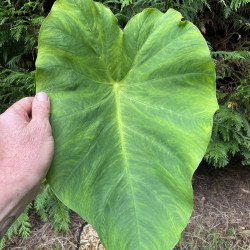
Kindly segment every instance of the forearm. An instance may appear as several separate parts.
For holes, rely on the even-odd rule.
[[[2,212],[2,208],[1,210],[0,217],[0,241],[3,236],[4,236],[8,229],[16,219],[17,218],[19,213],[20,213],[19,209],[15,208],[16,207],[12,208],[9,205],[7,208],[6,206]]]
[[[15,184],[11,185],[9,185],[0,178],[0,239],[2,238],[12,224],[25,209],[28,204],[34,199],[39,190],[39,185],[38,185],[34,187],[24,187],[22,191],[17,189]]]

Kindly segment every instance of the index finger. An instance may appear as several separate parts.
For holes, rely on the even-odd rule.
[[[15,103],[4,112],[6,114],[10,113],[20,116],[18,117],[23,118],[28,122],[29,122],[29,118],[31,114],[32,106],[32,104],[34,97],[26,97],[20,100]]]

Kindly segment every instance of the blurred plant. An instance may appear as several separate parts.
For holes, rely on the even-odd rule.
[[[236,156],[241,159],[241,163],[244,165],[250,165],[250,128],[249,124],[250,114],[250,86],[248,81],[250,73],[248,47],[241,47],[238,51],[228,52],[219,51],[210,53],[216,58],[217,83],[218,89],[217,96],[220,106],[220,108],[215,115],[212,137],[205,156],[206,161],[216,167],[222,167],[226,166],[232,157]]]
[[[11,104],[22,98],[26,96],[33,96],[35,92],[35,71],[29,71],[22,69],[17,70],[13,70],[6,68],[2,68],[0,67],[1,72],[0,73],[1,90],[0,91],[0,100],[2,104],[0,106],[0,113],[4,112]]]
[[[0,100],[2,103],[0,110],[2,112],[9,106],[17,100],[28,95],[34,95],[35,91],[35,82],[34,78],[35,60],[37,52],[36,45],[37,47],[37,40],[39,28],[44,19],[43,6],[38,0],[28,1],[18,1],[2,0],[0,3],[0,34],[1,32],[0,41],[0,80],[1,84],[0,93]]]
[[[45,179],[40,188],[40,192],[34,201],[34,209],[35,207],[37,213],[45,223],[48,219],[50,216],[52,219],[52,224],[54,228],[55,231],[60,231],[69,232],[69,228],[70,216],[69,214],[70,210],[55,196],[46,180]]]

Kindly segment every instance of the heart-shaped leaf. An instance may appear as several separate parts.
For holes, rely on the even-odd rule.
[[[211,133],[213,115],[217,108],[215,89],[215,72],[205,40],[195,26],[186,21],[181,21],[181,14],[171,9],[165,14],[155,9],[147,9],[131,19],[123,31],[119,27],[111,11],[102,5],[91,0],[58,0],[54,5],[51,12],[40,29],[36,78],[38,91],[45,91],[50,95],[52,107],[51,120],[55,142],[55,154],[52,166],[48,175],[48,179],[55,193],[65,204],[78,213],[96,228],[102,242],[107,249],[120,250],[152,249],[162,250],[171,249],[177,242],[192,212],[193,196],[191,185],[191,178],[205,152]]]

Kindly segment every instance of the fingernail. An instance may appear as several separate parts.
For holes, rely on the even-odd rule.
[[[43,92],[40,92],[36,94],[36,97],[38,101],[44,102],[48,101],[48,95],[47,94]]]

